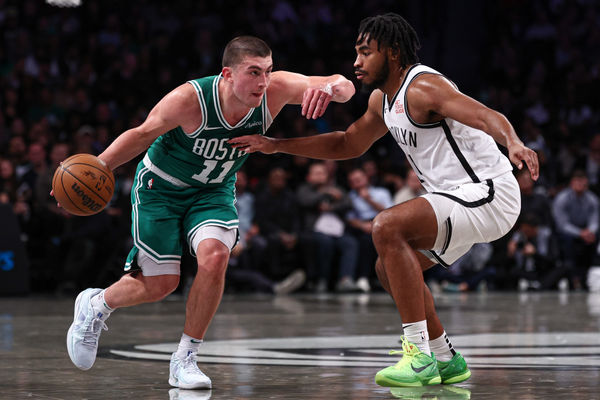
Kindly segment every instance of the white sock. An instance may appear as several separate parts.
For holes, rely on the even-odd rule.
[[[404,335],[408,341],[414,344],[423,352],[430,356],[431,352],[429,345],[429,337],[427,327],[427,320],[403,324]]]
[[[439,361],[450,361],[456,353],[452,345],[447,336],[445,330],[441,336],[433,340],[429,340],[429,345],[431,350],[435,355],[436,359]]]
[[[92,297],[90,300],[93,310],[95,311],[98,318],[104,321],[109,317],[113,309],[108,306],[104,298],[105,289],[100,292],[100,293]]]
[[[181,359],[187,357],[191,353],[196,354],[198,351],[200,346],[204,341],[201,339],[196,339],[183,333],[176,353],[177,357]]]

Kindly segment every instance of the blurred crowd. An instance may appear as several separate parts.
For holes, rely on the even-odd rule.
[[[510,1],[473,2],[467,13],[453,13],[453,23],[444,23],[451,2],[347,1],[343,3],[309,0],[299,4],[286,0],[218,2],[86,1],[76,9],[53,7],[36,0],[0,0],[0,203],[10,204],[19,220],[30,263],[32,291],[71,293],[87,286],[102,287],[121,274],[124,259],[131,245],[129,195],[136,163],[132,161],[116,170],[116,192],[106,211],[92,217],[74,217],[59,209],[49,194],[53,174],[60,161],[75,153],[100,154],[122,131],[141,123],[153,105],[166,93],[186,80],[219,73],[222,48],[233,36],[250,33],[264,39],[272,46],[275,67],[312,75],[341,74],[353,78],[354,43],[359,22],[363,17],[394,10],[414,25],[423,43],[422,62],[449,74],[453,71],[477,71],[470,76],[453,78],[463,91],[507,116],[524,142],[538,153],[541,165],[541,179],[534,183],[526,171],[515,172],[521,188],[523,208],[515,230],[494,243],[477,245],[448,271],[438,266],[425,275],[429,284],[444,291],[586,289],[588,269],[600,263],[598,258],[600,163],[600,5],[594,0]],[[281,293],[299,287],[313,292],[366,292],[380,289],[374,274],[375,251],[370,236],[372,219],[379,211],[422,194],[422,188],[393,139],[388,134],[357,160],[323,162],[284,155],[252,155],[238,176],[237,187],[241,242],[232,253],[227,290]],[[267,133],[276,137],[305,136],[345,128],[365,111],[368,94],[358,92],[348,104],[332,104],[323,118],[312,122],[302,118],[298,107],[286,107]],[[194,261],[184,257],[184,274],[194,274]],[[458,41],[452,39],[457,28],[472,34]]]

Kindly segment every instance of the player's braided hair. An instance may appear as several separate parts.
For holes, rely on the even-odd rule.
[[[421,47],[417,34],[410,24],[403,18],[399,15],[394,13],[386,13],[386,14],[369,17],[362,20],[359,27],[359,35],[356,44],[362,43],[365,39],[372,40],[376,40],[378,44],[378,51],[382,48],[390,48],[398,53],[401,67],[405,67],[418,62],[417,50]]]

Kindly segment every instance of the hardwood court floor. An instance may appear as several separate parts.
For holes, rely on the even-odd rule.
[[[375,371],[398,360],[387,351],[398,348],[401,322],[389,297],[383,294],[327,296],[305,295],[283,297],[226,295],[208,333],[199,358],[203,370],[213,381],[213,391],[181,391],[168,386],[168,360],[180,337],[184,315],[184,304],[181,298],[171,298],[160,303],[119,310],[107,321],[110,330],[102,334],[99,357],[91,371],[79,371],[69,361],[65,345],[65,335],[72,318],[73,299],[31,298],[0,298],[0,399],[377,399],[600,399],[600,294],[576,293],[484,293],[435,296],[440,316],[456,348],[466,356],[473,374],[470,380],[458,385],[393,390],[379,387],[373,383]]]

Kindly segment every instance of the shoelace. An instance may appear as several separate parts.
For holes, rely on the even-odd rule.
[[[421,351],[416,346],[412,344],[407,340],[405,336],[401,337],[402,350],[393,350],[388,353],[391,355],[395,355],[400,354],[412,357],[418,354]]]
[[[202,374],[202,373],[198,367],[195,358],[195,354],[191,353],[185,357],[181,362],[183,363],[183,369],[187,372],[198,373]]]
[[[87,327],[84,332],[83,337],[82,343],[86,345],[96,347],[100,331],[103,330],[108,330],[107,326],[103,320],[97,318],[93,318]]]

